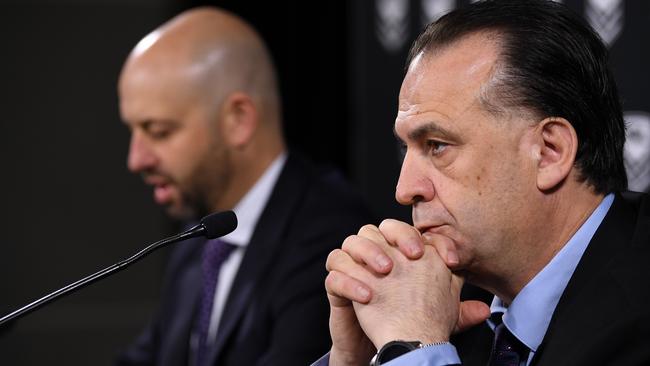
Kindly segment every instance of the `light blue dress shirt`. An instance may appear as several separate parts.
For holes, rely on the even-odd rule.
[[[517,295],[508,307],[498,297],[494,298],[491,307],[491,313],[503,313],[503,322],[511,333],[530,349],[529,358],[520,366],[527,366],[537,350],[547,330],[552,315],[572,275],[594,234],[612,205],[614,198],[614,194],[608,194],[580,228],[554,257]],[[455,348],[451,343],[442,345],[432,346],[413,351],[385,364],[387,366],[434,366],[457,365],[462,364]],[[323,366],[329,364],[327,355],[316,362],[313,366]],[[488,319],[487,324],[494,330],[495,324]]]

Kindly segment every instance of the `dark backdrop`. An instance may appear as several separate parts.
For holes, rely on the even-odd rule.
[[[0,67],[0,98],[2,117],[0,124],[0,190],[1,198],[0,313],[4,314],[46,293],[126,257],[147,244],[175,230],[153,203],[150,190],[125,169],[129,134],[119,121],[115,85],[124,58],[141,37],[176,13],[191,6],[214,3],[238,13],[255,25],[268,43],[278,66],[284,102],[286,135],[291,146],[322,162],[340,167],[368,199],[378,216],[408,219],[408,209],[398,207],[392,199],[400,165],[392,131],[405,58],[410,42],[426,23],[442,11],[457,6],[456,0],[261,1],[243,0],[210,1],[148,0],[13,0],[0,4],[0,34],[4,40]],[[147,320],[155,304],[167,250],[163,249],[131,268],[23,318],[11,328],[0,329],[0,363],[8,365],[108,365],[116,351],[130,341]],[[650,3],[639,0],[602,2],[615,7],[589,12],[611,39],[612,61],[624,99],[633,144],[628,149],[629,165],[637,190],[650,186],[650,145],[649,54],[646,35],[650,29]],[[587,12],[597,1],[566,1],[579,12]]]

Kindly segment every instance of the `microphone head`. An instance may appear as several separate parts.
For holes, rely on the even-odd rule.
[[[228,234],[235,230],[237,226],[237,217],[233,211],[225,211],[211,214],[201,219],[201,224],[205,229],[205,236],[209,239],[217,238]]]

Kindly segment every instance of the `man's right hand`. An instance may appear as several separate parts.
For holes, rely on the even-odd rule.
[[[386,245],[396,246],[408,259],[418,259],[424,252],[424,242],[418,231],[410,225],[394,220],[385,220],[379,228],[369,225],[362,228],[358,235],[350,236],[344,243],[341,250],[334,250],[328,258],[327,267],[330,272],[326,281],[326,286],[331,307],[330,328],[333,344],[330,356],[330,365],[367,365],[376,349],[362,329],[352,304],[352,300],[362,305],[369,303],[373,295],[373,290],[366,282],[372,283],[374,278],[379,278],[391,272],[395,260],[403,262],[405,258],[395,257],[396,251]],[[484,321],[489,315],[489,308],[481,302],[466,302],[460,304],[460,308],[451,314],[456,320],[455,331],[464,329]],[[427,242],[436,247],[436,257],[445,259],[444,263],[450,268],[457,264],[457,257],[453,251],[453,244],[443,238],[436,240],[427,237]],[[381,343],[386,336],[375,335],[375,343]],[[366,327],[374,327],[367,322]],[[390,251],[393,258],[386,254]],[[359,280],[365,278],[365,283]],[[382,344],[376,344],[379,348]]]

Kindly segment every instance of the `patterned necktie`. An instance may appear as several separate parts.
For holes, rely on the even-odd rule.
[[[210,325],[212,310],[216,287],[218,280],[220,268],[235,248],[236,246],[220,240],[211,240],[206,243],[202,257],[202,291],[197,323],[198,335],[198,346],[196,354],[196,366],[204,366],[207,361],[207,357],[210,348],[207,344],[207,338]]]
[[[501,313],[494,322],[498,324],[495,329],[495,337],[488,366],[520,366],[522,362],[526,362],[528,358],[529,349],[511,333],[501,320]]]

